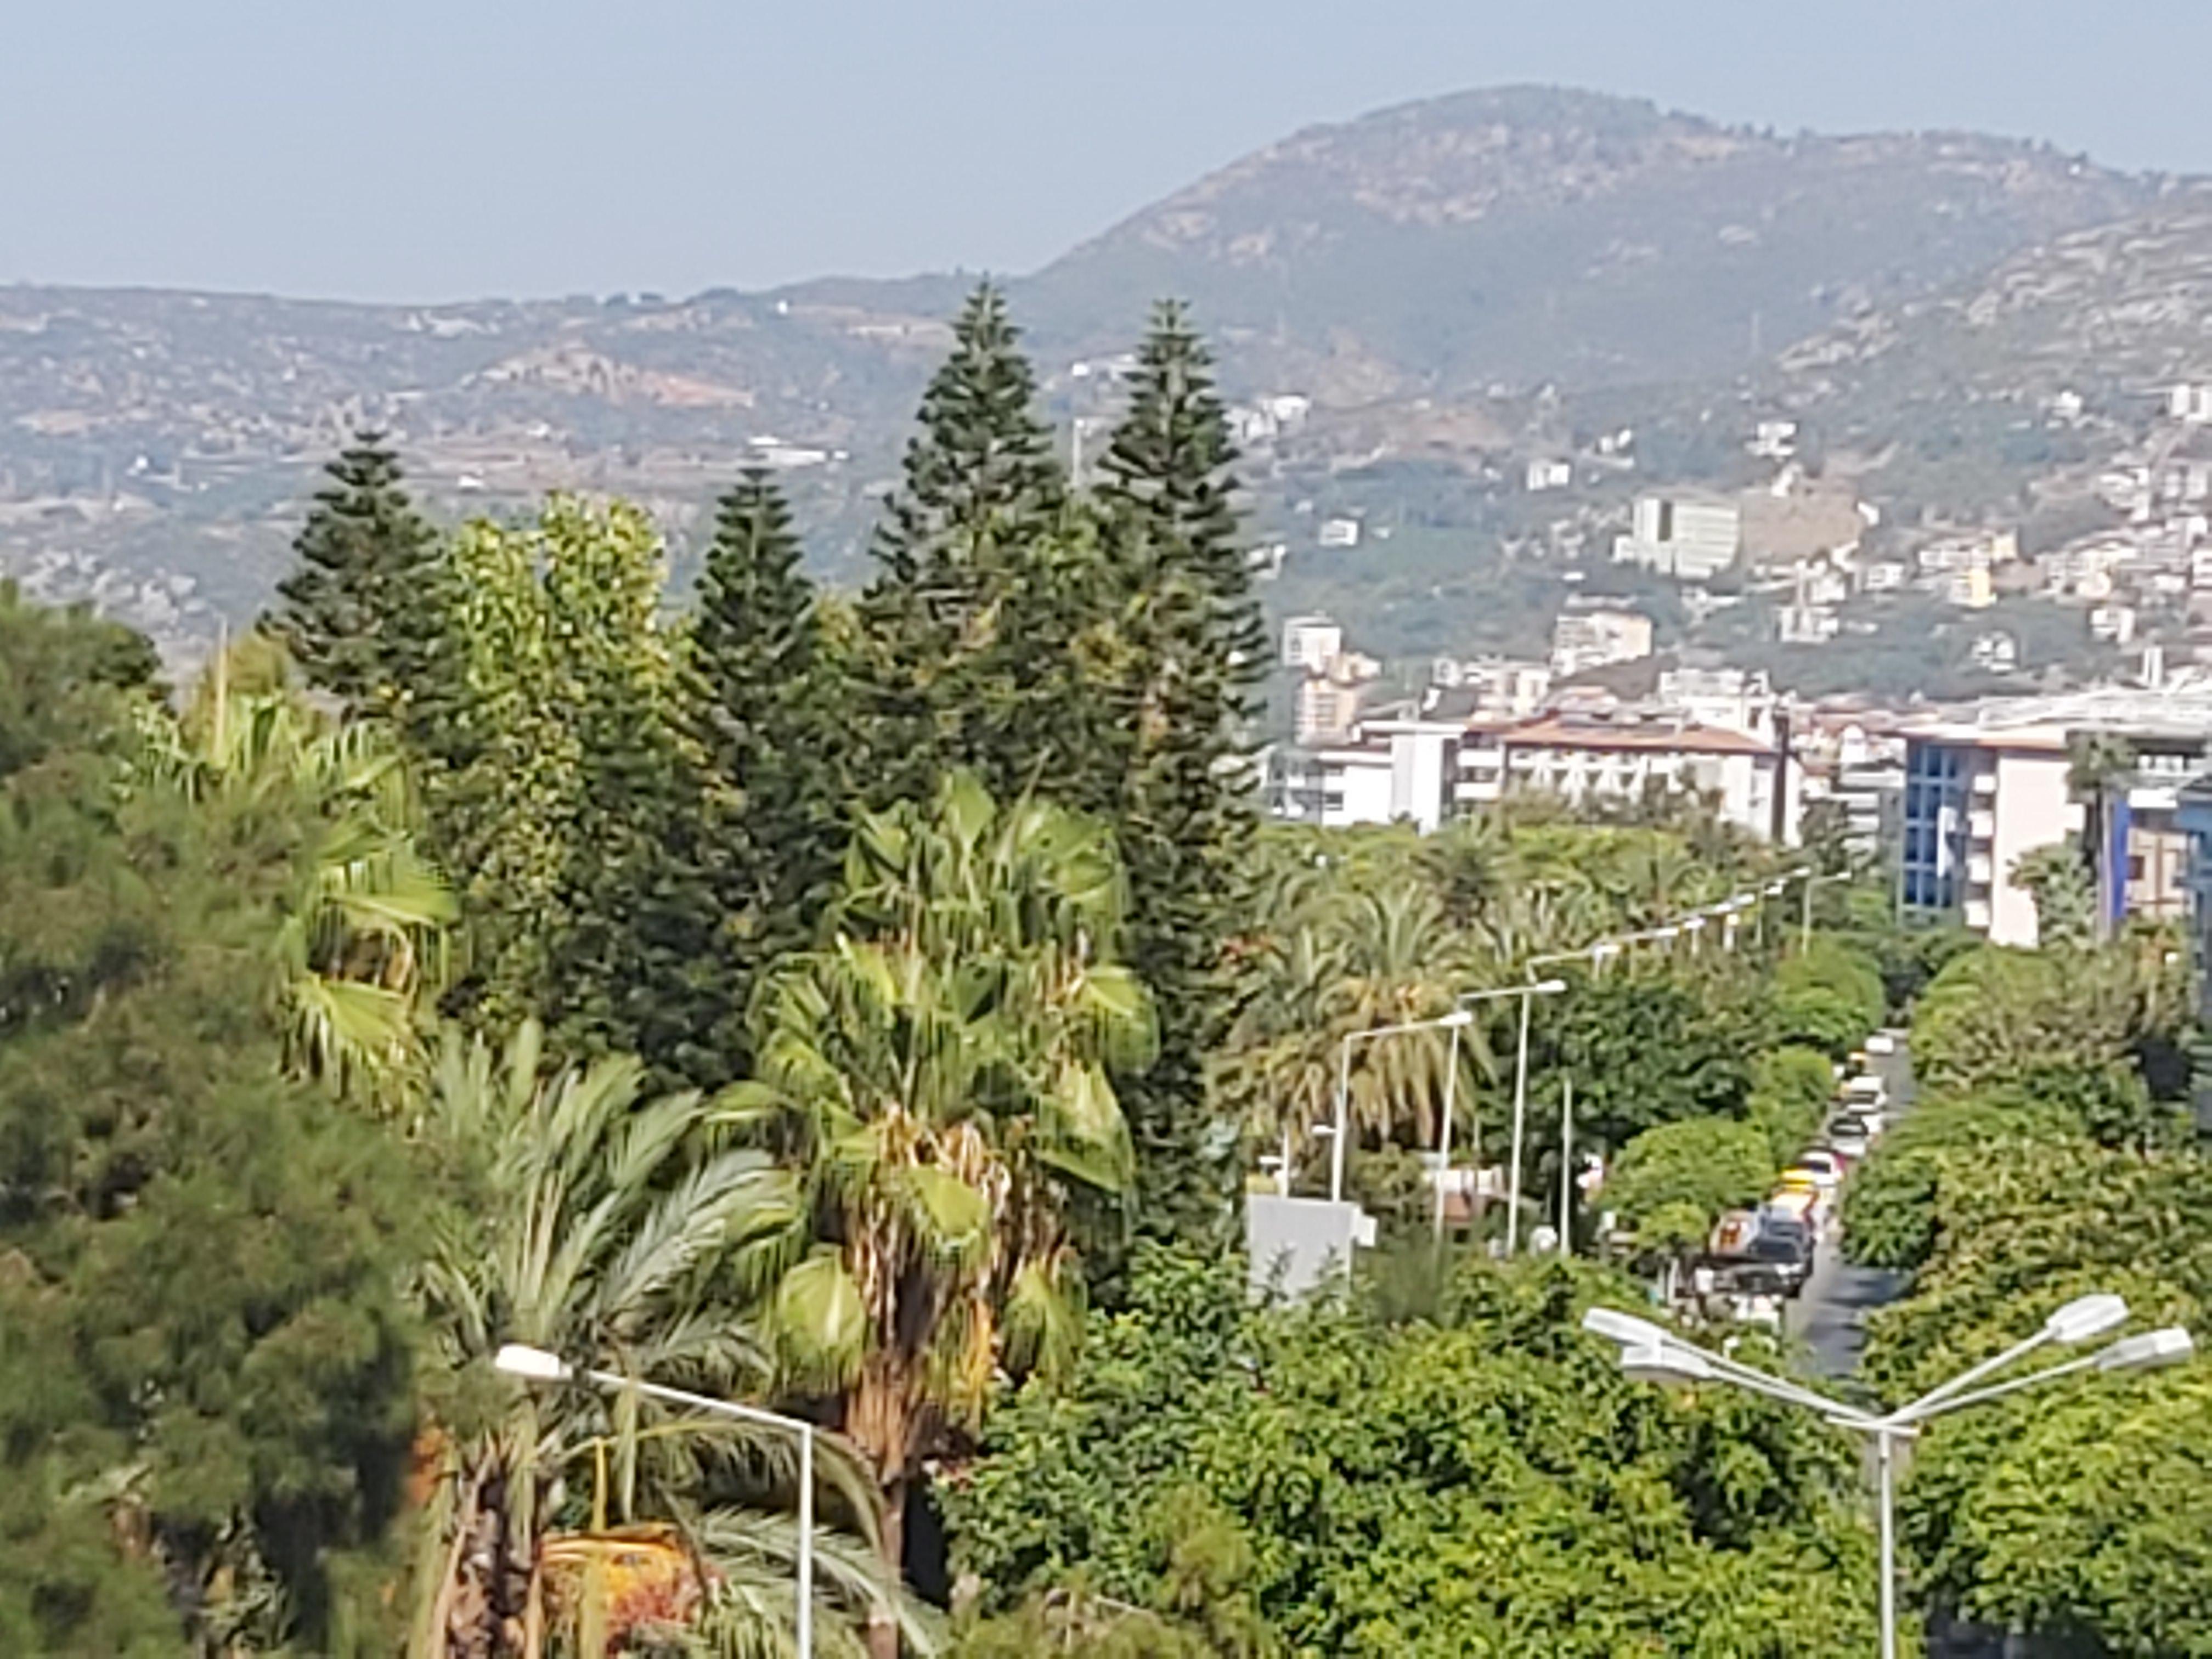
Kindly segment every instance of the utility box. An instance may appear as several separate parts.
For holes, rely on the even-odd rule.
[[[1274,1290],[1291,1297],[1303,1297],[1346,1273],[1356,1247],[1372,1247],[1376,1237],[1376,1221],[1356,1204],[1268,1194],[1248,1194],[1246,1204],[1246,1239],[1251,1290],[1255,1297]]]

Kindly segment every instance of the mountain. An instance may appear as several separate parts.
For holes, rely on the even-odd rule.
[[[1185,295],[1217,340],[1233,394],[1296,393],[1313,411],[1301,438],[1247,467],[1267,508],[1346,467],[1412,458],[1474,475],[1518,441],[1547,396],[1747,379],[1777,350],[1808,337],[1844,343],[1824,372],[1789,357],[1783,392],[1811,399],[1839,396],[1845,358],[1881,384],[1916,365],[1881,342],[1953,327],[1956,297],[1993,272],[2039,270],[2041,246],[2098,250],[2096,226],[2141,222],[2175,191],[2028,143],[1960,134],[1777,137],[1594,94],[1511,88],[1428,100],[1302,132],[1220,170],[1010,285],[1058,416],[1111,410],[1111,359],[1132,345],[1154,295]],[[732,292],[402,307],[142,290],[0,288],[0,565],[56,598],[88,594],[175,645],[263,604],[319,461],[356,425],[391,430],[431,502],[447,513],[515,510],[552,486],[617,490],[645,500],[681,539],[704,503],[749,459],[785,466],[823,568],[847,577],[966,277],[934,275],[894,282],[828,278],[757,295]],[[2018,355],[2046,322],[2022,302]]]
[[[2054,235],[2127,214],[2153,199],[2154,186],[2029,143],[1960,134],[1775,137],[1598,94],[1519,87],[1439,98],[1303,132],[1207,177],[1060,259],[1021,288],[1024,309],[1040,330],[1089,337],[1142,294],[1181,292],[1231,341],[1247,370],[1358,398],[1364,392],[1467,392],[1495,383],[1616,384],[1730,374],[1848,314],[1936,291]]]

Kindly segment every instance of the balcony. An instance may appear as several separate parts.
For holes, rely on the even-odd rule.
[[[1972,778],[1971,786],[1972,793],[1977,796],[1994,797],[1997,791],[1997,778],[1993,771],[1977,772]]]
[[[1994,811],[1984,809],[1977,809],[1968,813],[1967,826],[1969,837],[1973,841],[1984,842],[1993,841],[1996,834],[1996,825]]]

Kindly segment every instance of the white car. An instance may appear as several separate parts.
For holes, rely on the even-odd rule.
[[[1896,1053],[1897,1044],[1894,1035],[1887,1031],[1876,1031],[1868,1037],[1864,1045],[1867,1054],[1877,1055],[1889,1055]]]

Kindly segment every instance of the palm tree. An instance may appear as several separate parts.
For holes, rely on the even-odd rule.
[[[1123,878],[1109,839],[1091,823],[1035,802],[1000,809],[971,776],[954,775],[926,809],[905,802],[858,823],[827,944],[774,975],[755,1008],[760,1081],[739,1087],[727,1117],[776,1153],[799,1184],[799,1209],[767,1304],[791,1387],[824,1396],[873,1473],[885,1578],[896,1577],[906,1490],[926,1458],[974,1425],[1000,1370],[1057,1366],[1073,1356],[1084,1286],[1066,1219],[1076,1188],[1115,1196],[1127,1190],[1133,1156],[1109,1069],[1144,1064],[1152,1040],[1149,1001],[1134,977],[1111,960],[1125,906]],[[895,1654],[896,1633],[878,1620],[875,1651]]]
[[[503,1384],[488,1402],[468,1394],[501,1342],[525,1342],[618,1374],[733,1396],[769,1379],[769,1355],[722,1300],[743,1252],[792,1224],[792,1183],[757,1150],[714,1146],[708,1109],[695,1092],[644,1098],[644,1066],[623,1055],[543,1074],[539,1029],[526,1023],[502,1050],[448,1036],[430,1082],[419,1133],[453,1163],[471,1200],[434,1242],[422,1290],[453,1392],[451,1419],[428,1448],[428,1519],[410,1659],[483,1659],[541,1652],[565,1562],[584,1562],[578,1652],[605,1651],[605,1608],[588,1573],[614,1547],[661,1562],[698,1638],[726,1659],[771,1650],[776,1632],[788,1629],[795,1529],[732,1504],[733,1492],[789,1492],[797,1475],[789,1437],[727,1420],[670,1413],[640,1395],[582,1389],[545,1394]],[[855,1462],[825,1436],[818,1468],[864,1525],[859,1541],[824,1537],[817,1553],[824,1625],[852,1632],[862,1609],[890,1606],[923,1651],[927,1635],[882,1575],[864,1529],[873,1513]],[[572,1474],[592,1475],[588,1533],[548,1548]]]
[[[1454,1008],[1455,994],[1471,981],[1463,939],[1449,927],[1438,898],[1424,885],[1405,883],[1352,895],[1335,915],[1340,975],[1325,1001],[1331,1050],[1347,1035],[1439,1018]],[[1451,1045],[1445,1031],[1432,1030],[1356,1046],[1351,1063],[1349,1115],[1356,1132],[1388,1140],[1409,1129],[1425,1144],[1434,1139],[1440,1119]],[[1478,1045],[1462,1045],[1467,1061],[1487,1061]]]
[[[2096,892],[2094,937],[2100,945],[2112,939],[2114,921],[2124,908],[2126,848],[2117,845],[2119,808],[2125,800],[2127,782],[2136,768],[2138,757],[2128,738],[2111,732],[2077,733],[2072,739],[2069,782],[2072,794],[2087,797],[2089,810],[2084,839],[2088,847]]]
[[[271,947],[270,989],[284,1033],[286,1065],[296,1075],[322,1079],[340,1092],[386,1100],[417,1058],[418,1013],[445,974],[448,939],[458,912],[450,890],[416,848],[421,817],[401,757],[389,730],[368,721],[333,722],[289,684],[287,667],[273,643],[254,635],[217,657],[180,715],[149,704],[140,711],[140,741],[131,775],[135,786],[180,797],[217,828],[281,821],[306,826],[306,839],[294,852],[295,884]]]

